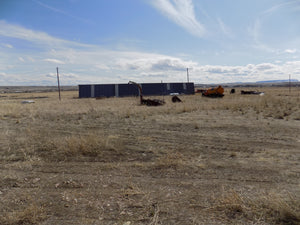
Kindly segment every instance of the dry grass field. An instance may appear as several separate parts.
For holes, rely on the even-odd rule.
[[[0,225],[23,224],[111,224],[124,225],[147,224],[155,225],[178,224],[300,224],[300,89],[293,88],[290,94],[287,88],[264,88],[265,96],[247,95],[240,95],[240,89],[234,94],[230,95],[227,89],[223,99],[209,99],[200,95],[188,96],[180,96],[184,103],[172,103],[170,95],[164,97],[166,104],[160,107],[139,106],[139,98],[77,99],[78,92],[67,91],[62,93],[62,101],[59,103],[57,93],[6,93],[0,95]],[[30,99],[35,100],[33,104],[22,104],[21,101]]]

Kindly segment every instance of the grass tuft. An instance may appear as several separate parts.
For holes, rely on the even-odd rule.
[[[87,135],[75,135],[64,137],[60,137],[52,138],[52,140],[47,140],[41,144],[42,143],[36,143],[37,152],[42,158],[46,160],[63,161],[68,161],[78,159],[84,160],[83,156],[85,157],[96,160],[100,158],[109,151],[112,154],[119,151],[123,148],[123,142],[117,137],[89,134]]]
[[[43,207],[32,204],[25,208],[25,209],[18,211],[9,212],[0,217],[0,221],[2,225],[32,225],[41,224],[39,223],[46,219],[46,215],[45,211]]]
[[[224,214],[228,221],[238,221],[243,220],[252,221],[256,222],[263,221],[268,224],[286,224],[293,225],[300,224],[300,204],[299,199],[290,195],[288,197],[284,197],[274,193],[261,195],[260,196],[252,197],[232,191],[222,196],[217,202],[213,209],[214,212],[220,214]]]

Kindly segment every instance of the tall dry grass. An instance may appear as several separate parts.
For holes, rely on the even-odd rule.
[[[221,197],[214,199],[215,203],[210,210],[218,216],[224,215],[227,221],[227,222],[240,224],[249,221],[246,223],[261,224],[286,224],[293,225],[300,224],[300,210],[299,212],[300,204],[299,197],[290,194],[285,196],[273,192],[267,193],[262,193],[259,195],[250,197],[249,195],[232,190],[230,191],[224,191]]]
[[[154,125],[157,119],[162,119],[166,120],[173,115],[188,114],[205,114],[209,116],[212,112],[218,112],[222,115],[222,110],[228,111],[233,115],[247,115],[259,118],[264,118],[292,120],[300,120],[300,98],[297,92],[293,95],[286,95],[285,90],[279,89],[267,89],[265,96],[246,96],[238,94],[231,95],[227,94],[223,99],[213,99],[202,97],[198,95],[190,96],[179,96],[184,102],[173,104],[169,96],[159,97],[164,99],[168,104],[160,107],[148,107],[139,105],[139,98],[111,98],[98,100],[92,99],[76,99],[77,93],[71,92],[62,94],[62,101],[58,101],[56,94],[52,93],[43,94],[43,97],[49,98],[36,98],[34,104],[21,104],[22,96],[26,99],[35,95],[39,96],[41,93],[21,95],[23,94],[14,94],[7,98],[1,98],[0,119],[2,129],[0,135],[2,153],[2,159],[14,161],[23,160],[38,160],[42,157],[48,156],[53,158],[54,156],[66,158],[73,156],[100,156],[102,151],[111,148],[124,148],[124,144],[120,137],[115,143],[116,147],[108,146],[108,142],[114,134],[109,132],[109,127],[103,127],[103,130],[92,131],[95,121],[99,121],[106,126],[110,125],[108,119],[128,121],[128,127],[134,126],[136,120],[152,120]],[[194,129],[201,129],[201,124],[195,121]],[[87,129],[88,133],[84,131]]]
[[[158,129],[165,124],[171,129],[170,133],[181,129],[180,125],[185,123],[186,118],[197,118],[192,126],[185,124],[191,128],[191,133],[205,131],[201,120],[207,120],[205,124],[211,127],[220,125],[212,123],[221,118],[223,113],[231,114],[233,119],[238,116],[285,122],[300,120],[299,94],[288,95],[283,89],[267,89],[264,96],[243,96],[237,93],[233,95],[226,94],[224,98],[220,99],[205,98],[198,95],[188,96],[180,96],[184,103],[172,103],[170,96],[160,97],[165,99],[167,104],[160,107],[153,107],[139,106],[139,98],[113,98],[97,100],[93,99],[76,99],[77,93],[71,92],[62,94],[62,102],[58,101],[55,93],[44,94],[47,98],[36,98],[34,104],[21,104],[23,94],[14,94],[7,98],[0,99],[0,122],[1,126],[0,135],[0,161],[5,167],[10,169],[16,167],[21,170],[27,168],[31,171],[35,165],[41,165],[45,162],[53,163],[74,161],[79,162],[93,161],[111,163],[117,167],[119,162],[123,160],[129,162],[136,160],[132,156],[135,150],[144,161],[129,163],[139,170],[158,170],[158,173],[169,171],[183,171],[188,168],[205,169],[211,167],[205,162],[189,158],[178,150],[171,150],[164,145],[165,149],[157,149],[150,133],[144,132],[143,136],[137,133],[143,129],[144,122],[147,123],[149,131]],[[232,191],[216,199],[209,211],[217,217],[221,215],[226,223],[241,224],[245,222],[260,224],[299,224],[299,199],[295,196],[284,196],[271,193],[250,196],[244,193],[239,193]],[[1,224],[37,224],[44,220],[45,216],[44,209],[37,203],[32,203],[18,209],[7,209],[0,219]],[[144,192],[138,186],[133,185],[123,190],[125,196],[132,196]],[[19,181],[14,174],[7,175],[0,180],[12,186]],[[152,224],[159,224],[159,218],[162,208],[156,207],[152,212]],[[236,152],[232,152],[230,157],[234,160],[240,156]],[[38,93],[25,96],[27,98],[42,95]],[[73,184],[64,184],[68,187]],[[62,182],[59,187],[64,187]],[[218,169],[225,165],[226,161]]]
[[[30,225],[34,225],[41,224],[46,218],[47,217],[43,207],[33,204],[31,204],[24,208],[17,211],[8,212],[3,215],[0,215],[0,223],[3,225]]]
[[[126,118],[135,117],[148,117],[152,115],[174,114],[187,113],[208,110],[228,110],[239,113],[256,113],[268,117],[280,119],[281,117],[299,120],[299,107],[300,95],[296,89],[293,95],[289,95],[283,89],[271,89],[267,88],[265,95],[261,96],[253,95],[240,95],[238,89],[235,95],[226,94],[224,98],[220,99],[213,99],[201,97],[201,95],[187,96],[180,96],[184,103],[171,103],[171,96],[160,96],[155,98],[163,99],[168,103],[160,107],[147,107],[139,105],[139,98],[110,98],[97,100],[93,99],[75,99],[77,93],[72,92],[63,94],[61,103],[56,98],[55,93],[49,93],[48,99],[36,99],[36,104],[24,105],[20,104],[21,99],[1,99],[0,118],[5,120],[6,118],[19,119],[24,118],[53,120],[66,119],[67,116],[71,119],[79,119],[87,117],[92,118],[97,118],[112,115]]]
[[[69,92],[62,95],[62,102],[58,101],[57,97],[55,93],[43,94],[43,97],[49,98],[36,98],[34,104],[21,104],[22,96],[26,99],[35,94],[26,94],[29,96],[18,95],[14,94],[10,97],[1,99],[0,116],[0,120],[2,128],[0,135],[3,151],[2,157],[6,160],[23,160],[38,159],[47,155],[53,157],[57,154],[57,158],[61,157],[65,158],[71,156],[100,156],[103,149],[112,148],[106,143],[114,134],[107,132],[107,127],[92,133],[86,133],[84,129],[93,130],[93,121],[105,121],[105,118],[114,118],[118,120],[124,120],[128,121],[128,126],[134,125],[134,119],[153,120],[153,124],[157,119],[171,117],[171,115],[186,114],[199,114],[205,112],[209,115],[213,112],[230,111],[233,115],[246,115],[266,118],[292,120],[300,120],[300,98],[298,94],[290,95],[284,95],[285,91],[281,89],[268,89],[264,96],[246,96],[238,94],[231,95],[227,94],[223,99],[213,99],[202,97],[198,95],[190,96],[179,96],[184,102],[173,104],[169,96],[161,97],[168,103],[160,107],[153,107],[139,106],[139,98],[111,98],[98,100],[92,99],[76,99],[77,93]],[[115,142],[116,148],[123,148],[124,144],[120,138]],[[201,125],[195,121],[194,129],[200,129]],[[109,126],[108,122],[105,126]],[[37,93],[38,96],[42,94]]]

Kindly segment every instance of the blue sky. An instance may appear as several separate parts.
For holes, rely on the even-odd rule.
[[[126,83],[130,80],[138,82],[186,82],[186,68],[189,68],[190,81],[197,83],[252,82],[264,80],[278,80],[291,78],[300,80],[300,0],[139,0],[0,0],[0,85],[56,85],[56,67],[59,67],[62,85],[74,85],[86,83]]]

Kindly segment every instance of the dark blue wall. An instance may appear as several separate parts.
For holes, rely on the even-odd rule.
[[[79,98],[86,98],[91,97],[91,85],[79,85]]]
[[[162,83],[144,83],[141,85],[142,89],[143,95],[163,95],[165,90],[164,89],[164,84]]]
[[[113,84],[105,84],[103,85],[95,85],[95,97],[108,97],[115,96],[115,85]]]
[[[194,94],[194,83],[143,83],[139,85],[141,85],[143,94],[144,96],[151,95],[169,95],[170,93],[189,94]],[[94,84],[94,97],[112,97],[118,95],[118,97],[131,96],[139,96],[139,91],[137,86],[133,84]],[[79,85],[79,97],[81,98],[88,97],[92,97],[92,85]],[[118,90],[115,88],[118,87]]]
[[[195,90],[194,83],[187,83],[187,87],[186,94],[195,94]]]
[[[118,85],[119,89],[119,95],[120,97],[127,96],[139,96],[139,91],[137,86],[136,85],[124,84],[120,84]]]

